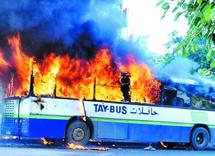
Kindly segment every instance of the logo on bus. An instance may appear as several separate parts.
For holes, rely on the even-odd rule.
[[[125,106],[119,106],[115,105],[117,106],[112,105],[108,105],[94,104],[95,108],[95,112],[107,112],[114,113],[123,114],[127,114],[127,107]]]
[[[124,114],[139,115],[148,115],[152,116],[160,114],[155,110],[154,111],[154,107],[148,106],[133,106],[132,108],[132,106],[128,108],[127,107],[122,105],[123,106],[117,105],[113,105],[107,104],[109,105],[99,104],[94,104],[95,112],[103,112],[114,113],[121,114],[126,115]]]

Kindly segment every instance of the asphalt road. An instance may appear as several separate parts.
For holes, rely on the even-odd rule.
[[[180,156],[178,155],[183,156],[181,155],[188,156],[210,156],[215,155],[215,151],[201,151],[181,150],[156,150],[150,151],[142,149],[119,148],[116,148],[103,151],[93,150],[76,150],[66,149],[46,148],[42,148],[22,147],[0,147],[0,155],[5,156],[87,156],[111,156],[115,155],[120,156],[136,156],[134,155],[140,156],[138,155],[147,156]]]
[[[215,149],[213,149],[202,151],[195,151],[191,148],[188,146],[181,147],[177,147],[173,150],[165,149],[159,149],[159,147],[156,148],[158,149],[153,148],[153,149],[149,148],[150,150],[144,149],[149,146],[145,144],[118,144],[106,143],[104,144],[92,143],[80,150],[72,149],[67,149],[69,148],[64,146],[62,142],[59,142],[59,144],[51,145],[43,145],[39,140],[39,142],[19,140],[1,140],[0,138],[0,156],[87,156],[124,156],[136,156],[134,155],[141,156],[196,156],[214,156],[215,154]],[[154,148],[157,145],[153,145]]]

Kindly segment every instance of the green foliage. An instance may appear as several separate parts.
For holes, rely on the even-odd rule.
[[[180,43],[182,39],[182,37],[179,37],[177,32],[175,31],[173,32],[168,36],[172,39],[167,43],[166,42],[166,46],[167,50],[165,54],[166,55],[160,56],[159,55],[160,61],[160,65],[163,66],[167,65],[168,64],[178,56],[180,56],[177,52],[175,46],[176,48],[176,44],[177,46],[179,42]]]
[[[201,68],[200,67],[199,71],[201,74],[210,75],[212,74],[215,78],[215,37],[213,37],[215,34],[215,1],[209,0],[189,0],[191,1],[179,0],[172,1],[164,0],[160,0],[158,4],[156,5],[161,6],[161,7],[164,11],[162,18],[165,17],[165,14],[170,12],[170,11],[175,14],[175,20],[178,20],[182,15],[186,17],[187,21],[188,21],[189,27],[187,34],[187,35],[184,40],[179,43],[176,49],[178,53],[184,56],[185,57],[197,56],[201,58],[198,62],[199,63]],[[198,43],[202,40],[206,41],[203,48],[202,46],[203,45]]]

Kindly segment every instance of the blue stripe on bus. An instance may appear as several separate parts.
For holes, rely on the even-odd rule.
[[[21,129],[21,133],[19,134],[23,137],[36,138],[46,137],[47,138],[64,138],[65,136],[65,132],[66,126],[68,122],[68,120],[64,120],[48,119],[38,119],[28,118],[30,119],[26,119],[26,124],[22,124]]]
[[[168,142],[190,142],[190,134],[192,127],[178,126],[151,125],[147,124],[125,123],[113,122],[97,121],[93,121],[94,131],[92,139],[96,141],[107,142],[133,142],[137,143],[152,142],[157,142],[161,141]],[[26,118],[21,127],[20,137],[27,138],[39,138],[43,137],[50,138],[65,138],[65,130],[68,120],[46,119]],[[4,127],[3,134],[6,132],[11,130],[11,127]],[[215,134],[215,129],[210,128],[211,134],[213,134]],[[212,136],[211,136],[213,144],[215,142],[213,135]],[[17,134],[13,131],[13,135],[18,135],[18,131]]]
[[[95,140],[107,142],[112,141],[117,142],[115,141],[124,142],[134,142],[138,143],[145,142],[157,142],[161,141],[172,142],[189,142],[190,140],[189,138],[192,127],[169,126],[157,125],[138,124],[130,123],[122,123],[106,122],[96,121],[98,122],[94,122],[94,129],[96,130],[94,133]]]
[[[164,141],[175,142],[173,141],[182,142],[189,142],[189,138],[191,127],[168,126],[158,125],[150,125],[129,123],[102,122],[104,121],[96,121],[92,123],[94,127],[94,132],[93,139],[96,141],[101,141],[112,142],[110,141],[119,142],[153,142]],[[29,119],[29,127],[27,131],[23,127],[21,132],[21,136],[25,137],[36,138],[44,137],[51,138],[65,138],[65,129],[68,121],[67,120],[33,119]]]

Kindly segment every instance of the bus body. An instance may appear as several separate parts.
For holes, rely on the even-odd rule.
[[[202,136],[207,137],[208,141],[207,145],[215,145],[215,112],[207,110],[193,109],[189,107],[184,107],[168,106],[156,104],[142,104],[134,103],[112,102],[96,101],[58,98],[29,96],[30,97],[16,98],[6,98],[3,103],[2,126],[2,135],[11,136],[16,136],[24,139],[38,139],[42,137],[49,138],[64,138],[68,135],[70,135],[69,131],[76,129],[78,134],[83,132],[80,128],[83,128],[84,134],[87,134],[86,129],[83,125],[75,127],[69,126],[78,120],[85,123],[89,129],[89,136],[90,140],[101,142],[132,142],[136,143],[159,142],[174,142],[191,143]],[[203,148],[197,148],[195,149],[205,149]],[[205,129],[204,131],[200,130]],[[208,134],[205,131],[206,130]]]

